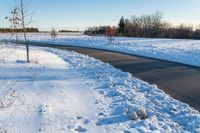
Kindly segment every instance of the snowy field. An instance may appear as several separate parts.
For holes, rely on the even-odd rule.
[[[165,133],[176,132],[180,133],[191,132],[196,133],[200,132],[200,114],[186,104],[180,102],[168,96],[154,85],[151,85],[133,77],[131,74],[123,72],[97,60],[83,55],[72,52],[46,48],[41,48],[31,47],[30,55],[32,63],[28,64],[25,61],[25,47],[8,45],[1,43],[0,48],[0,126],[0,132],[5,133],[74,133],[78,132],[101,133],[115,133],[160,132]],[[74,36],[58,40],[61,44],[68,43],[72,45],[83,45],[97,47],[106,46],[107,49],[116,48],[116,50],[124,49],[128,45],[131,51],[136,51],[130,46],[139,47],[140,42],[143,46],[151,44],[156,40],[140,39],[134,39],[125,41],[117,40],[115,45],[108,45],[104,39],[99,37]],[[173,41],[174,47],[178,45],[181,41],[177,41],[177,45],[174,44],[176,41],[168,40],[169,45],[165,46],[171,49]],[[50,42],[46,36],[40,40]],[[183,42],[187,44],[192,44],[192,41]],[[164,41],[160,39],[159,46]],[[187,52],[176,49],[178,52]],[[147,49],[140,48],[143,51],[147,51]],[[148,47],[154,48],[152,44]],[[180,56],[176,53],[177,57]]]
[[[115,44],[108,44],[107,38],[103,37],[93,37],[75,33],[73,34],[61,34],[57,36],[57,40],[53,42],[49,34],[41,34],[35,33],[37,34],[29,34],[29,40],[33,41],[46,43],[51,44],[56,44],[67,45],[76,46],[89,47],[102,49],[116,51],[121,52],[148,57],[165,60],[187,64],[195,66],[200,66],[200,41],[194,40],[185,40],[165,39],[152,39],[138,38],[134,38],[116,37],[114,43]],[[0,34],[0,39],[11,39],[11,37],[7,35],[4,34]]]

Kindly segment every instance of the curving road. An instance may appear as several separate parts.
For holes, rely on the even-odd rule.
[[[54,45],[40,44],[32,43],[32,45],[51,47],[69,50],[73,51],[93,57],[102,61],[110,64],[117,68],[121,69],[123,71],[132,73],[133,75],[134,76],[147,82],[151,84],[155,84],[161,89],[174,98],[188,104],[193,107],[199,111],[200,111],[200,68],[182,64],[165,61],[147,58],[134,56],[126,54],[115,52],[100,50],[88,48],[74,47],[59,45]]]

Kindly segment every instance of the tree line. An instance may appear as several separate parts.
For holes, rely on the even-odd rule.
[[[17,33],[23,32],[23,28],[16,28],[15,30],[12,28],[0,28],[0,32],[2,33],[6,33],[19,32]],[[27,33],[28,32],[39,32],[39,29],[37,28],[30,27],[32,28],[27,28],[25,29]]]
[[[81,32],[77,30],[59,30],[60,33],[69,32],[69,33],[74,32]]]
[[[147,15],[137,16],[133,16],[129,19],[124,19],[122,16],[119,21],[118,26],[113,26],[112,29],[114,34],[112,35],[117,36],[135,37],[150,38],[164,38],[183,39],[200,39],[200,25],[197,27],[192,26],[194,25],[180,24],[178,26],[174,26],[168,22],[167,21],[163,21],[163,16],[162,12],[155,12],[157,13]],[[107,28],[111,26],[99,26],[97,27],[89,27],[84,33],[88,35],[106,35]]]

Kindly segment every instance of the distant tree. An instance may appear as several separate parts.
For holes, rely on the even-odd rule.
[[[0,32],[7,33],[12,32],[13,33],[14,32],[13,28],[0,28]],[[26,31],[27,32],[39,32],[39,29],[35,28],[31,27],[33,28],[28,28],[27,26]],[[23,29],[21,28],[16,28],[15,32],[20,33],[18,32],[23,32]]]
[[[56,30],[53,28],[50,33],[52,39],[55,41],[58,34]]]
[[[64,32],[69,33],[67,32],[71,33],[70,32],[72,33],[75,32],[73,33],[80,32],[79,30],[59,30],[60,33]]]
[[[89,35],[105,35],[106,34],[106,30],[107,26],[100,26],[98,27],[89,27],[84,33],[84,34]]]
[[[105,34],[109,42],[109,44],[115,43],[114,42],[114,36],[116,32],[115,28],[110,26],[107,26],[106,29],[106,34]]]
[[[10,31],[13,36],[15,34],[16,45],[18,40],[17,32],[17,28],[21,27],[20,26],[21,19],[19,10],[16,6],[11,12],[11,16],[9,18],[8,16],[4,18],[8,20],[10,24],[10,28],[11,30]]]
[[[198,29],[196,30],[195,31],[193,37],[195,39],[200,39],[200,30]]]
[[[192,38],[194,31],[193,30],[193,26],[191,25],[181,24],[177,26],[176,29],[176,38],[181,39],[188,39]]]
[[[125,21],[123,17],[123,15],[120,20],[118,25],[119,27],[119,34],[123,36],[124,36],[125,30]]]
[[[157,37],[155,38],[160,37],[161,31],[162,33],[163,25],[162,21],[163,15],[163,13],[159,11],[155,12],[151,17],[152,21],[151,19],[152,23],[152,25],[150,29],[151,29],[151,35],[152,33],[151,37]]]

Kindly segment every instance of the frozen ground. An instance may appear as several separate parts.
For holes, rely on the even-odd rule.
[[[127,53],[135,55],[137,55],[155,58],[160,59],[187,64],[196,66],[200,66],[200,41],[194,40],[185,40],[165,39],[156,39],[136,38],[132,38],[118,37],[114,39],[114,44],[108,44],[108,42],[105,37],[93,37],[80,34],[64,34],[58,35],[57,39],[56,41],[52,41],[52,40],[48,34],[29,34],[29,40],[38,42],[42,42],[50,44],[57,44],[66,45],[79,46],[96,48],[109,50]],[[6,39],[4,38],[10,39],[11,37],[7,35],[1,33],[0,38]]]
[[[182,132],[200,132],[200,114],[189,106],[170,97],[154,85],[152,86],[131,76],[131,74],[123,72],[99,61],[95,59],[72,52],[52,49],[48,48],[35,48],[31,47],[31,64],[25,63],[25,48],[9,45],[5,45],[1,43],[0,48],[0,122],[0,132],[7,133],[34,133],[38,132],[45,133],[68,133],[72,132],[107,133],[155,132]],[[83,39],[88,38],[83,36]]]

